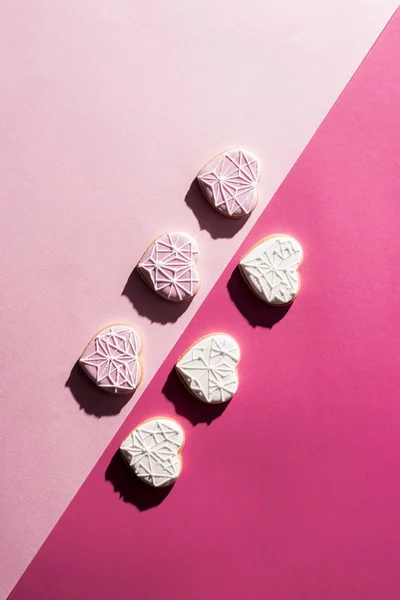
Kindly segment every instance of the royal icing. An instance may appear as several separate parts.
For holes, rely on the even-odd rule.
[[[115,325],[106,328],[99,332],[91,341],[84,351],[79,361],[81,366],[85,372],[100,388],[113,393],[128,393],[134,391],[140,382],[142,373],[139,357],[141,350],[141,340],[139,334],[131,327],[124,325]]]
[[[214,208],[224,215],[230,217],[243,217],[249,214],[255,208],[257,201],[257,186],[261,173],[259,161],[252,153],[239,149],[226,151],[212,160],[199,172],[197,179],[206,197]]]
[[[190,299],[198,292],[200,285],[200,279],[196,264],[198,255],[198,247],[194,238],[187,233],[179,232],[169,232],[156,239],[143,255],[138,265],[139,272],[152,289],[165,299],[173,301],[185,301]]]
[[[221,403],[230,400],[237,390],[239,385],[237,368],[240,358],[240,349],[238,344],[231,336],[221,333],[215,333],[202,338],[189,348],[184,355],[180,358],[175,367],[181,379],[196,398],[207,403]]]
[[[300,282],[298,270],[303,258],[303,252],[299,242],[292,237],[287,235],[276,234],[262,240],[242,258],[239,264],[241,272],[253,291],[265,302],[275,305],[283,305],[292,302],[299,292]]]
[[[184,442],[184,432],[178,423],[171,419],[159,417],[149,420],[136,427],[121,444],[120,451],[129,466],[136,475],[147,484],[156,487],[162,487],[170,485],[178,478],[181,472],[182,464],[180,453]]]

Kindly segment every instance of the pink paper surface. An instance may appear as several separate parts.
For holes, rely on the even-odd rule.
[[[398,5],[396,0],[369,2],[362,0],[283,0],[279,2],[205,0],[197,4],[180,0],[141,2],[133,0],[3,0],[0,4],[0,196],[2,233],[0,237],[1,351],[0,405],[0,598],[7,595],[53,527],[244,238]],[[132,400],[112,404],[72,368],[92,336],[109,323],[132,323],[143,338],[144,380]],[[150,241],[167,230],[183,229],[197,238],[202,282],[201,290],[185,312],[164,308],[141,281],[129,275]],[[255,151],[264,165],[259,205],[246,223],[227,225],[191,184],[201,166],[221,150],[239,145]]]
[[[400,547],[400,405],[399,310],[400,213],[397,206],[400,193],[400,72],[397,59],[400,51],[400,13],[397,13],[219,280],[66,511],[10,596],[11,600],[42,599],[164,598],[225,600],[257,598],[324,600],[398,600],[400,593],[398,562]],[[167,496],[136,483],[115,452],[130,429],[148,417],[161,414],[177,418],[186,431],[182,476]],[[216,330],[232,334],[241,343],[240,390],[229,405],[215,408],[195,401],[185,391],[172,371],[175,361],[197,337]],[[294,235],[304,246],[305,259],[301,269],[302,291],[290,309],[268,308],[251,294],[235,269],[240,256],[261,237],[279,230]]]

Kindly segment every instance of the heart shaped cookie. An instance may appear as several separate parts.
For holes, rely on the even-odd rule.
[[[298,271],[303,259],[303,249],[297,240],[290,236],[282,234],[274,234],[262,240],[247,253],[241,260],[239,264],[240,271],[254,293],[267,303],[274,305],[285,305],[291,303],[299,293],[300,287],[300,280]]]
[[[108,392],[119,394],[133,392],[139,384],[142,376],[142,369],[139,356],[142,344],[139,334],[132,328],[126,325],[113,325],[102,330],[91,340],[79,359],[79,363],[84,371],[96,384],[100,388]]]
[[[136,427],[121,444],[120,451],[128,465],[141,480],[154,487],[163,487],[173,484],[180,474],[182,469],[181,451],[184,444],[184,433],[180,425],[170,418],[158,417],[145,421]]]
[[[237,390],[239,383],[237,369],[240,358],[240,348],[236,341],[229,335],[222,333],[215,333],[202,338],[189,348],[176,364],[175,368],[180,378],[191,393],[198,399],[207,403],[222,403],[230,400]]]
[[[210,204],[224,216],[236,218],[244,217],[250,214],[257,204],[257,187],[261,174],[260,164],[258,160],[251,152],[240,149],[236,149],[223,152],[206,164],[197,176],[198,183]]]
[[[158,294],[165,299],[176,302],[189,300],[198,292],[200,285],[200,279],[196,264],[198,255],[198,247],[194,238],[187,233],[179,232],[169,232],[156,239],[146,251],[138,264],[138,271],[147,284]]]

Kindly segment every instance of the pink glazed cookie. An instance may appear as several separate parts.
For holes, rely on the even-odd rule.
[[[240,149],[233,149],[221,153],[204,166],[197,176],[198,183],[207,199],[216,210],[225,216],[233,218],[247,217],[256,207],[258,194],[257,188],[261,173],[260,164],[257,158],[249,151]]]
[[[139,355],[142,347],[141,337],[132,327],[125,325],[113,325],[103,329],[94,336],[83,352],[79,360],[80,365],[89,378],[93,380],[98,387],[108,392],[117,394],[132,393],[138,386],[142,377],[142,368]]]
[[[188,301],[198,292],[200,285],[200,279],[196,264],[198,255],[198,248],[197,243],[193,237],[186,233],[180,232],[169,232],[156,239],[145,252],[137,266],[139,273],[152,290],[165,299],[175,302]]]

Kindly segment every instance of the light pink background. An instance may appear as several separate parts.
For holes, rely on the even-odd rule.
[[[22,572],[133,405],[113,405],[114,416],[103,415],[111,409],[74,375],[72,383],[74,394],[65,385],[76,359],[92,334],[112,321],[131,321],[144,336],[145,387],[259,214],[260,210],[235,234],[227,229],[193,192],[188,201],[200,210],[200,223],[184,199],[193,178],[204,162],[224,147],[241,144],[257,152],[265,167],[260,192],[260,208],[265,205],[397,5],[396,1],[341,0],[330,4],[307,0],[228,2],[218,3],[206,0],[196,6],[188,2],[75,1],[3,1],[0,5],[2,32],[0,40],[0,184],[2,236],[0,254],[2,333],[0,449],[1,453],[0,596],[4,596]],[[181,317],[170,311],[160,316],[159,306],[136,282],[130,289],[134,304],[122,293],[130,273],[147,243],[168,228],[182,228],[195,235],[200,244],[203,285],[199,296]],[[151,320],[160,318],[178,321],[161,324]]]
[[[400,408],[399,309],[400,214],[397,206],[400,193],[400,72],[396,58],[400,50],[400,11],[369,55],[178,342],[22,578],[10,599],[65,600],[125,598],[128,594],[141,599],[232,600],[272,598],[276,600],[398,600],[400,593],[398,559],[400,548]],[[114,452],[132,427],[156,413],[176,417],[187,432],[182,475],[168,496],[162,497],[133,478]],[[242,351],[239,391],[223,413],[191,398],[171,371],[177,357],[198,337],[215,330],[227,331],[239,341]],[[289,310],[266,307],[252,294],[234,270],[240,256],[260,238],[277,230],[295,235],[304,245],[301,294]]]

